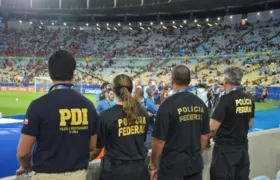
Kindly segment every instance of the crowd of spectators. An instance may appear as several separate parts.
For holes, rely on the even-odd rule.
[[[244,53],[256,51],[260,52],[273,51],[279,51],[280,37],[279,38],[280,26],[279,21],[268,21],[270,22],[243,25],[239,24],[232,26],[218,24],[204,27],[193,25],[172,29],[156,28],[141,30],[108,30],[104,31],[92,30],[88,31],[72,28],[59,29],[61,28],[32,27],[26,31],[17,29],[0,29],[0,56],[2,56],[0,63],[0,82],[34,83],[34,77],[42,77],[47,76],[47,63],[43,60],[20,60],[22,57],[36,59],[36,57],[47,57],[53,52],[58,49],[66,49],[72,53],[78,58],[100,58],[105,60],[93,61],[79,61],[75,80],[80,83],[93,84],[103,80],[110,81],[113,76],[120,73],[126,73],[136,78],[140,81],[154,77],[162,78],[167,77],[174,66],[181,64],[187,65],[191,70],[192,78],[207,83],[220,83],[219,77],[222,73],[225,67],[231,65],[242,66],[246,74],[255,73],[262,78],[260,83],[279,84],[279,62],[273,61],[278,58],[267,55],[257,55],[252,57],[244,58]],[[161,60],[161,57],[176,56],[207,56],[210,55],[220,55],[220,58],[207,57],[194,60],[171,60],[167,61]],[[151,59],[140,61],[131,60],[123,61],[115,61],[114,58],[128,58],[126,57],[151,58]],[[242,58],[231,58],[226,55],[238,53]],[[19,57],[12,60],[8,56]],[[275,66],[270,65],[275,62]]]

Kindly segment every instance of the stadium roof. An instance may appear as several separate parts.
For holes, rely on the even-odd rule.
[[[234,8],[258,5],[264,5],[266,2],[272,5],[270,6],[274,9],[273,4],[280,0],[63,0],[59,3],[60,0],[1,0],[1,4],[0,13],[7,13],[11,12],[15,13],[35,13],[56,14],[89,15],[95,14],[108,15],[120,15],[127,14],[131,15],[135,14],[139,15],[148,14],[163,13],[194,12],[204,11],[215,10],[230,8]]]

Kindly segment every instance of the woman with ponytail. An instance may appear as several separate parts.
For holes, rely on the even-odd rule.
[[[113,89],[116,95],[118,103],[114,106],[106,110],[102,111],[99,115],[100,122],[100,127],[98,135],[97,150],[91,155],[95,158],[104,146],[105,152],[101,162],[101,180],[149,180],[149,175],[148,168],[145,163],[147,152],[144,143],[146,139],[147,129],[147,124],[148,116],[146,112],[132,95],[133,85],[131,78],[126,75],[122,74],[115,77],[113,81]]]

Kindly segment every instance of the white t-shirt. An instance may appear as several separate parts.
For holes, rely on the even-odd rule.
[[[207,95],[208,93],[206,89],[202,88],[198,88],[197,91],[197,96],[204,102],[207,107],[208,107],[208,100]]]

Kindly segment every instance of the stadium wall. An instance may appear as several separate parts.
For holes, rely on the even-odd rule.
[[[271,178],[275,178],[276,173],[280,168],[280,128],[275,128],[277,129],[272,129],[263,131],[255,132],[249,134],[249,150],[251,165],[250,179],[261,175],[265,175]],[[100,160],[96,160],[91,162],[88,168],[88,175],[87,180],[99,180],[100,172]],[[203,180],[210,180],[209,171],[212,155],[212,149],[210,150],[206,150],[203,154],[204,167],[203,176]],[[26,180],[30,180],[30,177],[19,177],[16,179]],[[212,146],[213,148],[213,143]]]

